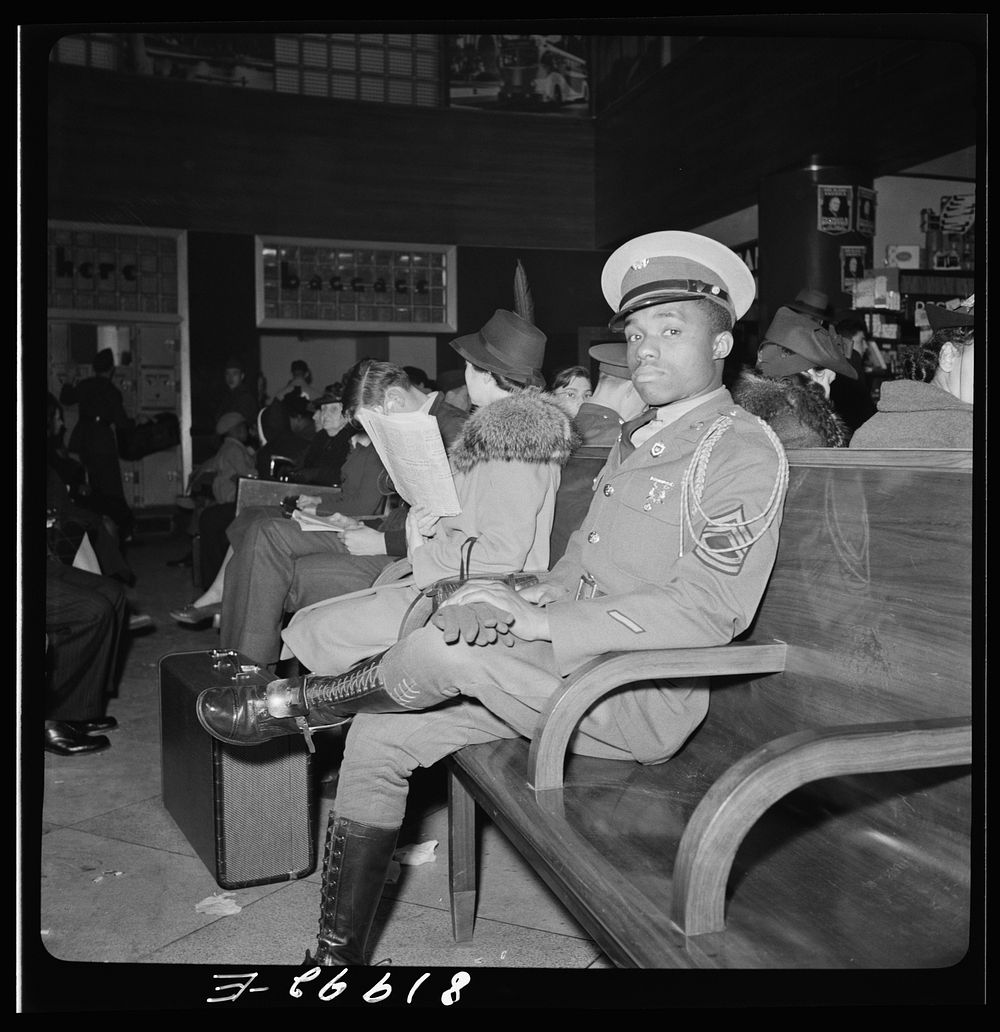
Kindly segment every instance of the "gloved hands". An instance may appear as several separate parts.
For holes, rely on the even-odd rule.
[[[513,646],[513,636],[508,631],[514,617],[509,612],[488,602],[474,602],[466,604],[446,604],[440,607],[431,618],[431,622],[442,630],[445,641],[450,644],[462,639],[471,644],[486,645],[501,641],[506,645]]]

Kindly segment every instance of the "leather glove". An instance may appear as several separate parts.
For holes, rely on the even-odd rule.
[[[508,612],[485,601],[466,604],[445,605],[439,608],[431,618],[431,622],[442,630],[445,641],[450,644],[462,639],[469,644],[488,645],[500,640],[509,646],[513,646],[513,637],[508,630],[513,616]]]

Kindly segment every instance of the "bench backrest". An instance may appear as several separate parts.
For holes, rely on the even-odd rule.
[[[748,638],[784,640],[789,646],[785,671],[749,680],[714,681],[708,717],[671,764],[690,770],[692,777],[717,778],[734,760],[781,736],[803,730],[875,722],[966,716],[972,712],[971,667],[972,643],[972,465],[970,452],[858,451],[843,449],[789,451],[790,474],[775,566]],[[943,856],[968,840],[970,816],[969,769],[941,769],[829,779],[812,783],[805,791],[831,811],[862,806],[881,833],[927,843],[930,835]]]
[[[323,508],[334,508],[342,495],[342,488],[281,481],[241,477],[237,483],[236,515],[240,514],[244,509],[253,506],[279,506],[285,497],[296,495],[308,495],[321,497]]]
[[[972,457],[968,451],[810,449],[789,451],[789,477],[775,566],[754,621],[743,637],[762,640],[778,639],[790,645],[785,673],[734,683],[731,691],[718,682],[712,693],[713,723],[722,728],[719,763],[789,732],[832,725],[968,715],[971,711]],[[566,539],[584,517],[604,448],[571,458],[560,489],[553,532],[553,562],[562,554]]]
[[[751,632],[755,638],[777,637],[790,645],[788,670],[766,689],[786,714],[790,730],[803,725],[915,719],[969,714],[971,705],[972,468],[969,452],[919,452],[812,449],[789,453],[790,473],[775,567]],[[808,680],[823,688],[815,696],[803,694],[801,685]]]

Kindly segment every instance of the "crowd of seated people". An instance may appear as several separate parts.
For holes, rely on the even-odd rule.
[[[195,605],[199,623],[220,614],[220,644],[279,674],[282,657],[294,659],[306,673],[278,678],[265,687],[212,689],[198,703],[203,727],[222,741],[243,745],[351,721],[330,839],[353,843],[352,859],[328,851],[317,963],[363,963],[367,930],[401,818],[409,773],[470,742],[528,734],[547,695],[568,671],[602,652],[727,641],[751,620],[776,552],[785,447],[925,447],[882,443],[891,427],[880,417],[934,406],[968,422],[971,443],[971,401],[960,393],[972,378],[971,305],[936,319],[943,334],[912,358],[910,379],[939,393],[884,390],[878,411],[854,430],[830,401],[835,377],[858,378],[858,370],[824,319],[791,307],[780,309],[764,334],[754,369],[743,370],[729,392],[722,384],[722,364],[733,345],[732,325],[748,308],[754,289],[744,265],[696,234],[664,233],[630,242],[609,260],[602,285],[625,341],[597,345],[589,351],[600,367],[596,386],[582,365],[560,370],[547,390],[541,372],[546,336],[511,312],[499,310],[479,332],[451,343],[464,361],[468,408],[450,406],[441,392],[391,363],[365,359],[348,372],[340,401],[321,395],[316,414],[341,406],[321,428],[350,442],[342,470],[343,497],[330,516],[331,530],[309,532],[277,507],[250,507],[226,525],[228,551],[210,590]],[[659,685],[603,703],[581,726],[576,748],[591,755],[661,763],[676,751],[705,715],[706,690]],[[356,419],[366,407],[385,416],[422,411],[436,418],[459,492],[462,513],[442,518],[402,503],[384,511],[381,501],[391,490],[383,464]],[[611,459],[586,493],[587,518],[552,571],[548,551],[554,500],[566,459],[579,444],[611,447]],[[716,514],[744,511],[750,531],[714,523],[679,552],[661,529],[690,526],[678,510],[683,492],[669,490],[697,460],[728,472],[714,481]],[[398,628],[416,596],[468,572],[474,576],[423,628],[397,642]],[[474,578],[538,570],[541,583],[518,590]],[[675,286],[692,260],[710,273],[704,290]],[[396,559],[408,558],[410,576],[373,589],[374,580]],[[447,647],[461,643],[512,646],[505,660]],[[635,450],[669,476],[648,476],[626,460]],[[355,914],[337,896],[361,900]],[[708,457],[698,450],[714,434]]]

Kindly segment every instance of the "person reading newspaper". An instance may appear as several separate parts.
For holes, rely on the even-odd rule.
[[[343,492],[332,517],[300,495],[291,518],[277,506],[250,506],[226,528],[231,547],[219,589],[221,597],[220,646],[237,651],[264,667],[277,664],[282,644],[280,634],[285,614],[311,603],[366,588],[394,561],[406,556],[406,504],[389,508],[380,519],[370,519],[390,489],[380,457],[359,426],[358,441],[344,464]],[[469,414],[446,403],[440,391],[427,396],[412,385],[404,369],[392,363],[363,358],[348,371],[343,380],[343,413],[351,422],[360,404],[377,404],[382,413],[422,410],[436,421],[446,448],[453,447]],[[305,509],[320,520],[323,532],[306,532]]]
[[[562,470],[575,442],[571,421],[540,387],[545,383],[540,371],[546,339],[544,333],[512,312],[499,309],[478,333],[459,338],[451,344],[466,360],[466,381],[474,409],[447,458],[459,512],[440,516],[439,510],[454,508],[442,480],[433,481],[423,469],[417,482],[398,489],[411,491],[414,505],[406,519],[412,577],[300,608],[282,634],[288,652],[310,671],[340,671],[394,644],[406,611],[421,592],[440,580],[457,577],[466,554],[471,575],[547,570],[554,505]],[[381,407],[379,397],[370,395],[362,384],[359,412]],[[413,421],[384,411],[382,422],[405,427]],[[412,446],[429,455],[425,442]]]

